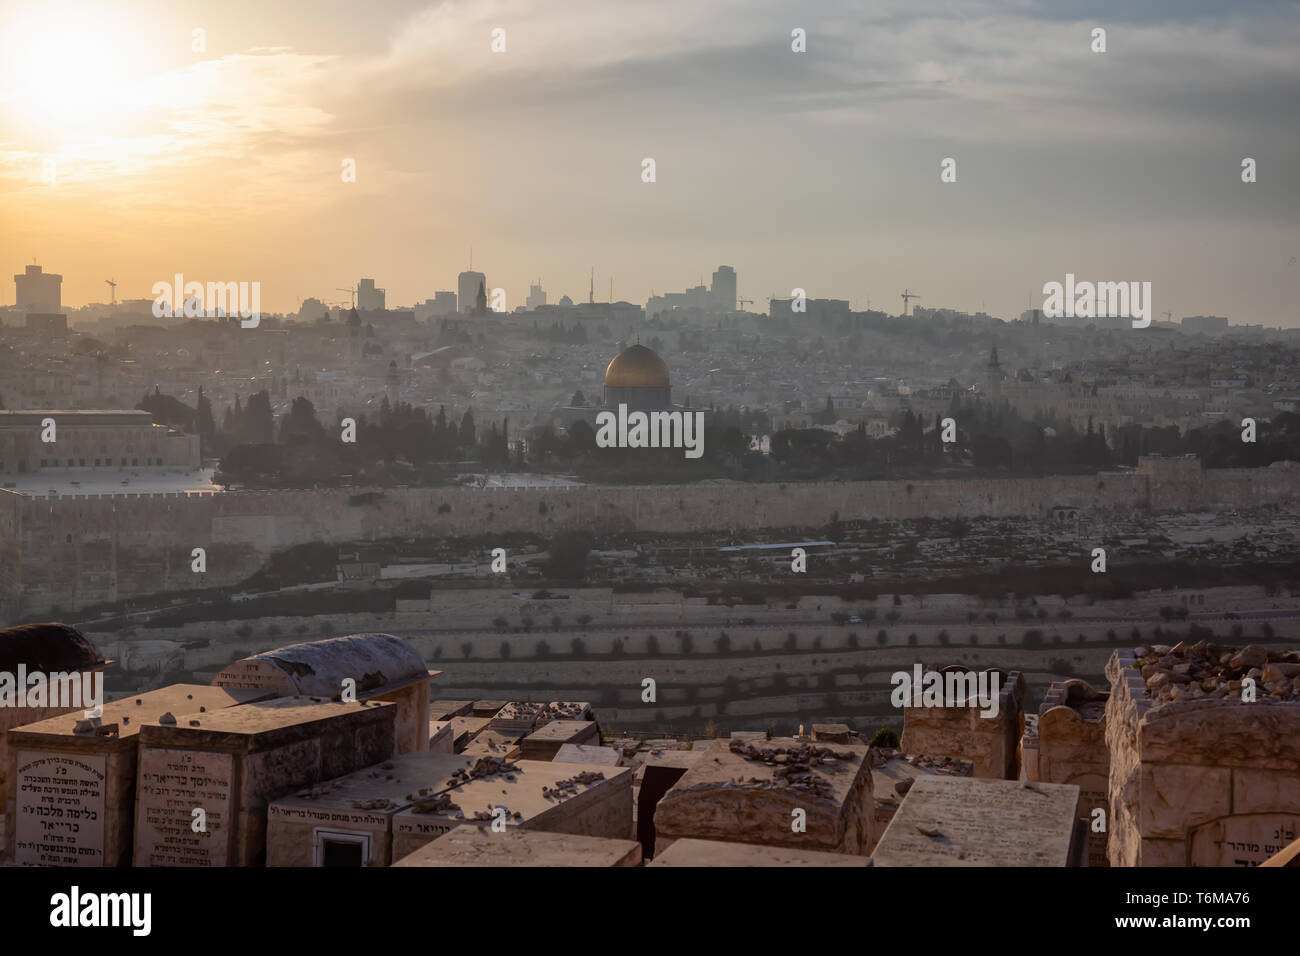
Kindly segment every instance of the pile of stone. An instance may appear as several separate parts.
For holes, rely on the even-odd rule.
[[[774,767],[772,780],[750,778],[749,783],[759,788],[794,789],[829,798],[834,789],[828,780],[818,774],[815,768],[835,761],[852,761],[856,755],[849,753],[837,753],[832,748],[800,743],[792,747],[758,747],[738,739],[732,739],[729,744],[730,751],[746,759]]]
[[[298,792],[296,796],[300,798],[311,799],[317,799],[322,796],[329,794],[333,788],[333,783],[325,783],[318,786],[314,786],[306,790]]]
[[[462,768],[453,771],[452,776],[446,781],[446,785],[450,787],[458,786],[473,779],[489,777],[496,775],[504,775],[508,781],[514,781],[514,775],[524,771],[513,762],[505,757],[484,756],[479,758],[473,766],[467,770]]]
[[[937,773],[958,776],[973,776],[973,761],[941,755],[917,754],[909,755],[901,751],[890,748],[877,747],[868,749],[870,767],[878,767],[893,759],[905,760],[911,766],[929,770]]]
[[[397,802],[384,798],[375,798],[361,801],[352,801],[350,806],[354,809],[363,810],[387,810],[400,806]]]
[[[1222,646],[1202,641],[1189,645],[1183,642],[1171,647],[1164,644],[1135,648],[1136,661],[1131,666],[1138,668],[1146,684],[1149,697],[1160,703],[1184,700],[1213,699],[1242,699],[1243,680],[1249,678],[1255,681],[1257,699],[1269,698],[1285,701],[1300,701],[1300,652],[1272,650],[1256,645],[1239,648]]]
[[[408,795],[407,799],[412,801],[412,812],[419,814],[432,814],[460,812],[461,808],[453,802],[450,794],[445,792],[435,795],[425,795],[427,791],[421,790],[421,796]]]
[[[570,778],[557,781],[555,787],[542,786],[543,797],[551,797],[562,798],[576,794],[580,786],[588,785],[597,781],[605,779],[604,773],[597,771],[583,771]]]
[[[549,703],[540,715],[545,720],[582,720],[589,706],[584,702],[564,702],[557,701]]]

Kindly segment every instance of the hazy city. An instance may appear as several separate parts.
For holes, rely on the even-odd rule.
[[[350,36],[337,9],[315,27],[239,2],[228,20],[206,5],[138,3],[140,31],[75,4],[63,39],[39,8],[18,7],[0,23],[13,46],[0,102],[0,790],[0,867],[771,866],[1300,867],[1300,194],[1295,187],[1300,18],[1288,3],[1179,16],[971,8],[966,27],[889,3],[869,12],[670,2],[661,14],[693,25],[675,34],[648,7],[510,2],[499,7],[385,2]],[[1097,139],[1051,130],[1046,111],[1078,109],[1097,100]],[[41,53],[70,55],[68,75],[43,87],[19,76]],[[1250,927],[1229,899],[1185,910],[1218,926]],[[105,30],[124,54],[89,93]],[[1184,100],[1215,81],[1181,61],[1216,63],[1228,92]],[[1145,899],[1103,904],[1107,919],[1154,913]],[[870,67],[895,18],[905,44]]]

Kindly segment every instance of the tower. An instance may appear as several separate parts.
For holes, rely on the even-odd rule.
[[[1002,372],[996,347],[995,345],[991,351],[989,360],[986,369],[986,387],[990,400],[995,403],[1001,401],[1001,392]]]

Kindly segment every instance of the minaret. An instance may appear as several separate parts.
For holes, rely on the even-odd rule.
[[[996,346],[994,346],[991,351],[989,360],[986,369],[986,387],[991,402],[998,403],[1001,399],[1001,392],[1002,372],[999,362]]]

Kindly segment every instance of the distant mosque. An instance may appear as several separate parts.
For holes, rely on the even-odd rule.
[[[636,343],[620,352],[609,362],[605,374],[600,403],[586,406],[566,406],[555,409],[555,424],[567,428],[580,419],[591,425],[595,425],[597,415],[603,411],[617,411],[621,404],[630,412],[676,411],[680,412],[707,410],[672,404],[669,369],[664,360],[653,350],[640,344],[639,337]]]

